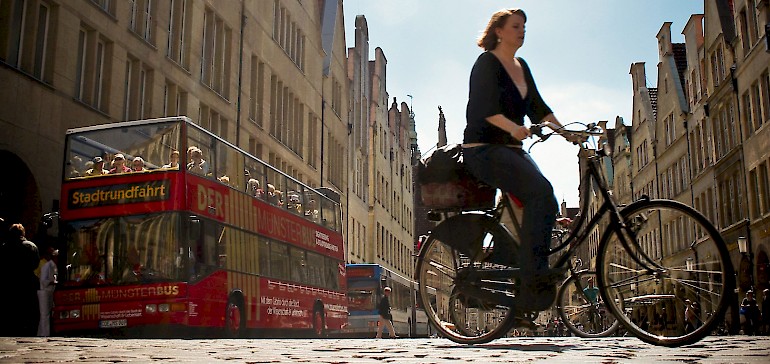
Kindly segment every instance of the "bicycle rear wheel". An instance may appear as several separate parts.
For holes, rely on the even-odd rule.
[[[597,287],[591,288],[588,282],[590,278],[596,284],[596,272],[584,270],[568,278],[559,289],[556,305],[559,315],[567,328],[574,334],[580,337],[587,338],[607,337],[615,332],[620,323],[611,313],[599,296],[599,291]]]
[[[620,211],[628,230],[622,240],[618,234],[623,230],[619,227],[605,234],[599,251],[597,269],[602,296],[613,314],[624,324],[628,330],[645,342],[672,347],[694,343],[709,334],[722,318],[732,296],[734,284],[733,270],[725,244],[718,232],[708,220],[692,208],[676,201],[666,200],[644,200],[632,204]]]
[[[442,226],[437,227],[421,248],[416,267],[416,278],[419,284],[419,295],[429,321],[439,334],[457,343],[468,344],[486,343],[506,335],[513,325],[515,318],[513,309],[490,302],[462,291],[458,285],[469,270],[493,269],[505,266],[488,262],[494,247],[501,245],[501,241],[512,244],[510,234],[501,225],[481,223],[479,216],[459,215],[442,222],[448,226],[461,227],[468,232],[462,235],[436,233]],[[515,285],[512,280],[503,280],[503,284]]]

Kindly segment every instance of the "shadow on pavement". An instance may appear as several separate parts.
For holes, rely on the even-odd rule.
[[[527,351],[550,352],[555,352],[559,353],[577,348],[577,345],[546,343],[505,343],[503,344],[497,343],[489,344],[470,345],[469,348],[497,350],[508,350]],[[440,346],[443,348],[457,348],[457,346]]]

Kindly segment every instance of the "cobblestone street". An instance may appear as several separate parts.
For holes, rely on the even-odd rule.
[[[454,363],[462,362],[475,363],[656,363],[770,363],[770,337],[719,336],[707,338],[694,345],[677,348],[656,347],[632,338],[583,339],[575,338],[519,338],[501,339],[485,345],[463,346],[444,339],[332,339],[318,340],[296,339],[249,339],[215,340],[152,339],[40,338],[0,338],[0,363],[65,363],[180,362],[225,363]]]

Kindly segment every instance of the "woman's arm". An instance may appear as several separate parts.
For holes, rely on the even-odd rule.
[[[498,114],[487,117],[486,119],[489,123],[507,132],[514,138],[520,141],[522,141],[528,137],[529,137],[530,133],[529,129],[523,126],[517,124],[501,114]]]

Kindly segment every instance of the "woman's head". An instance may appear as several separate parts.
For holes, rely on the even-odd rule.
[[[486,28],[477,42],[477,45],[487,51],[490,51],[495,49],[500,40],[496,30],[503,28],[508,20],[513,15],[520,16],[523,20],[523,22],[526,22],[526,15],[523,10],[516,8],[511,9],[505,9],[495,12],[492,16]]]

